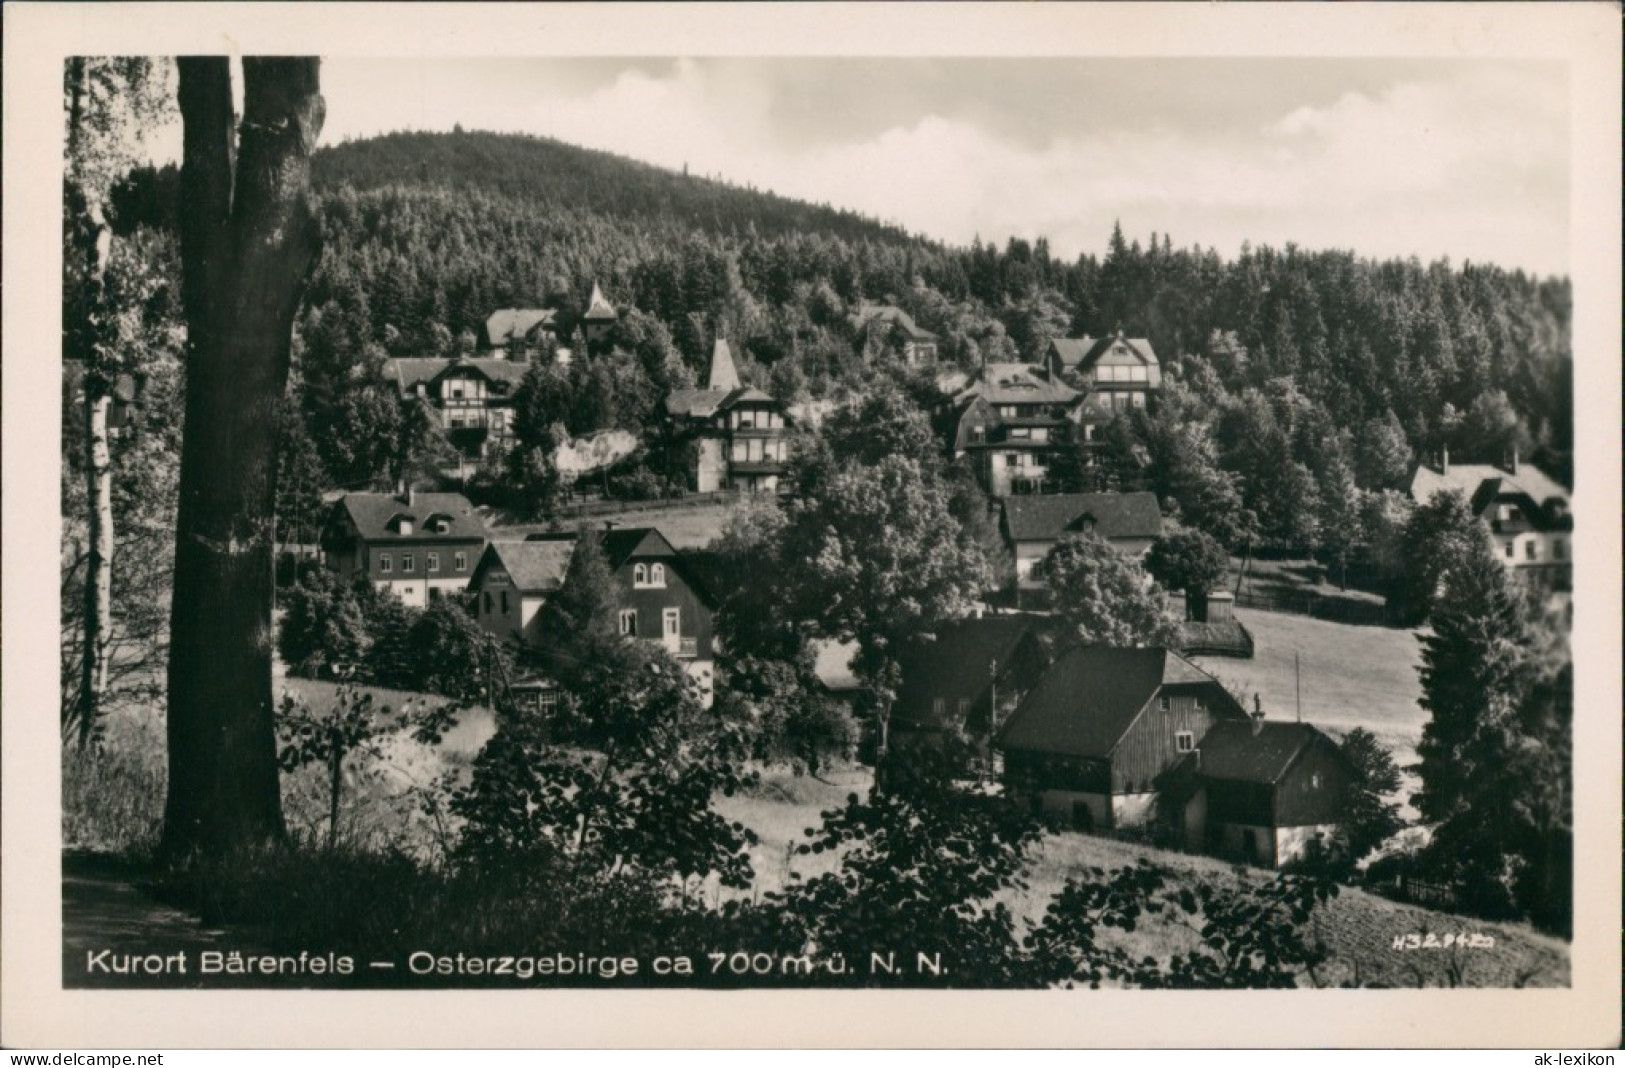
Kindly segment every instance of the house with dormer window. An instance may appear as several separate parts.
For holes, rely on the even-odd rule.
[[[479,463],[494,463],[506,453],[512,444],[513,399],[528,369],[528,363],[499,358],[394,358],[384,362],[383,375],[397,390],[403,402],[426,404],[451,444],[467,459]]]
[[[322,554],[328,568],[347,581],[363,574],[379,589],[394,593],[406,604],[420,608],[444,596],[459,596],[467,589],[473,568],[486,544],[484,522],[467,499],[460,494],[420,493],[408,488],[397,494],[347,493],[332,505],[321,535]]]
[[[1122,414],[1149,407],[1162,388],[1162,374],[1159,361],[1148,339],[1126,337],[1121,330],[1116,335],[1100,338],[1052,339],[1046,349],[1045,364],[1051,374],[1076,386],[1087,395],[1078,413],[1080,441],[1097,441],[1104,426]]]

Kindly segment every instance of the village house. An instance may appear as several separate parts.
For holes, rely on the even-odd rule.
[[[690,478],[690,489],[703,493],[725,490],[778,493],[789,456],[786,435],[788,420],[783,406],[768,394],[741,384],[727,340],[715,340],[703,389],[677,389],[667,396],[664,406],[669,434],[696,442],[697,456]]]
[[[1045,364],[1052,375],[1076,384],[1090,395],[1082,413],[1085,427],[1104,425],[1121,413],[1147,408],[1162,385],[1160,363],[1148,339],[1126,337],[1120,330],[1116,335],[1100,338],[1052,339],[1046,349]],[[1084,440],[1095,440],[1095,434],[1088,432]]]
[[[597,533],[618,591],[617,623],[621,634],[658,644],[683,664],[685,671],[696,681],[707,707],[712,699],[714,676],[713,618],[716,606],[715,598],[688,566],[686,561],[656,528],[614,528]],[[560,589],[578,536],[573,533],[531,534],[524,542],[493,542],[487,549],[470,586],[474,596],[475,618],[487,631],[538,648],[537,617],[546,600]]]
[[[553,309],[531,308],[509,308],[496,310],[484,322],[479,343],[482,349],[490,350],[492,357],[522,359],[529,353],[558,342],[558,315]]]
[[[1039,679],[998,734],[996,744],[1003,753],[1008,788],[1031,799],[1036,809],[1062,815],[1082,829],[1144,827],[1156,817],[1157,779],[1174,766],[1221,720],[1247,721],[1247,715],[1216,679],[1177,654],[1160,648],[1127,649],[1100,647],[1071,648]]]
[[[513,398],[523,380],[528,363],[495,357],[473,358],[460,356],[452,358],[397,358],[384,361],[383,378],[395,386],[403,403],[425,403],[445,433],[447,439],[466,459],[479,463],[496,463],[512,445]]]
[[[1338,848],[1353,774],[1336,743],[1309,724],[1266,721],[1260,710],[1249,716],[1215,678],[1169,650],[1078,647],[1063,655],[1032,689],[996,737],[1004,757],[1006,787],[1041,811],[1063,816],[1081,829],[1134,830],[1163,836],[1188,848],[1274,868]]]
[[[420,608],[444,596],[461,594],[467,588],[473,567],[486,545],[486,532],[482,519],[463,495],[447,493],[420,493],[408,488],[400,493],[346,493],[332,505],[320,539],[326,565],[343,580],[364,574],[378,589],[392,592],[408,605]]]
[[[938,335],[920,327],[908,313],[896,306],[862,303],[848,320],[857,334],[859,346],[872,342],[891,348],[911,366],[934,362],[938,355]]]
[[[1338,745],[1311,724],[1267,720],[1256,710],[1247,722],[1224,720],[1216,723],[1162,785],[1162,814],[1187,847],[1261,866],[1276,867],[1324,856],[1340,848],[1342,823],[1346,819],[1352,772]]]
[[[891,743],[898,748],[936,742],[944,737],[958,735],[985,751],[989,737],[990,713],[1013,708],[1017,699],[1035,684],[1050,661],[1033,620],[1022,616],[986,616],[947,622],[898,650],[901,681],[890,719]]]
[[[1503,564],[1514,574],[1552,593],[1566,594],[1572,591],[1573,518],[1570,512],[1570,493],[1559,483],[1532,465],[1521,462],[1515,450],[1506,465],[1451,463],[1447,449],[1437,465],[1419,464],[1410,481],[1410,496],[1418,503],[1425,503],[1439,492],[1459,492],[1474,513],[1486,524]]]
[[[1059,540],[1070,534],[1092,532],[1100,536],[1126,557],[1139,564],[1162,531],[1162,518],[1156,494],[1147,491],[1124,493],[1092,493],[1010,497],[1002,501],[1001,534],[1014,559],[1017,588],[1023,590],[1042,590],[1046,584],[1033,571]]]
[[[573,540],[560,539],[544,541],[491,541],[481,555],[469,581],[475,618],[484,629],[500,638],[531,646],[538,645],[540,637],[536,624],[539,611],[546,600],[560,589],[574,548]]]
[[[948,402],[943,413],[952,459],[971,455],[979,479],[989,494],[999,497],[1043,492],[1048,471],[1048,456],[1055,448],[1074,442],[1085,394],[1061,381],[1044,367],[1013,363],[994,363],[984,366],[975,379]]]

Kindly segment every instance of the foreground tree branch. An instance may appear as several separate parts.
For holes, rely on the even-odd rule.
[[[239,144],[234,126],[229,61],[219,56],[180,59],[179,102],[184,124],[181,235],[184,307],[188,328],[188,380],[180,484],[169,672],[169,776],[164,845],[167,855],[216,854],[282,834],[271,681],[274,514],[278,404],[287,383],[293,318],[321,244],[310,196],[309,161],[325,115],[316,58],[250,58],[243,60],[245,109]]]

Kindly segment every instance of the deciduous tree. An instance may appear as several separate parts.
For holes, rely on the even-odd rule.
[[[168,694],[168,783],[163,844],[168,855],[222,854],[283,833],[274,732],[271,676],[274,513],[276,485],[276,412],[287,380],[293,319],[320,246],[320,230],[310,199],[309,160],[321,130],[325,107],[319,90],[319,60],[312,58],[245,58],[242,131],[233,110],[230,63],[226,57],[181,58],[178,99],[184,123],[181,234],[184,303],[188,329],[186,416],[181,470]]]
[[[1083,644],[1119,647],[1140,647],[1171,644],[1175,637],[1175,626],[1169,616],[1166,595],[1154,582],[1148,584],[1144,573],[1096,533],[1089,532],[1067,536],[1057,543],[1037,568],[1047,584],[1056,609],[1074,625]]]

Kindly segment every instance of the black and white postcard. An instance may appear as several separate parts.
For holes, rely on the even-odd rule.
[[[1595,5],[84,5],[13,4],[6,16],[5,967],[8,1046],[609,1045],[1613,1046],[1619,990],[1619,148],[1617,10]],[[424,992],[457,993],[459,1013],[417,1013]]]

